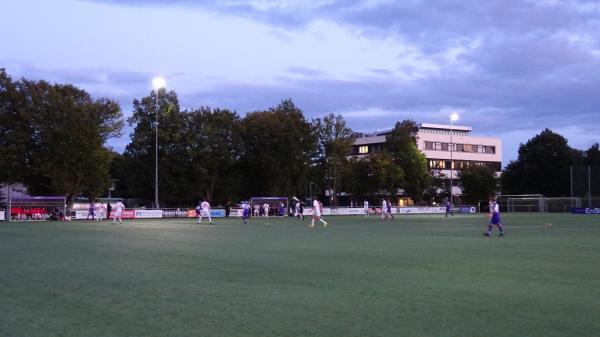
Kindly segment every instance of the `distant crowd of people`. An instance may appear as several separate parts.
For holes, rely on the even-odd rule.
[[[11,220],[50,220],[55,221],[60,220],[64,220],[65,216],[62,210],[57,207],[33,207],[29,208],[21,207],[11,207]]]

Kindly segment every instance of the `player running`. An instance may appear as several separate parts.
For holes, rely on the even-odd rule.
[[[212,221],[210,213],[210,206],[209,202],[205,200],[200,203],[200,213],[198,217],[198,223],[199,225],[202,221],[202,217],[207,217],[209,221],[210,224],[212,224]]]
[[[487,232],[482,233],[484,236],[491,237],[492,230],[494,225],[498,227],[499,231],[500,232],[498,236],[500,237],[504,237],[504,232],[500,217],[499,206],[497,202],[496,201],[495,197],[491,197],[490,200],[489,209],[490,207],[490,221],[488,225],[488,229]]]
[[[319,201],[319,200],[315,198],[313,202],[313,214],[310,227],[314,227],[314,223],[316,219],[317,220],[320,221],[323,225],[323,227],[326,227],[328,223],[324,220],[321,218],[322,212],[322,205]]]

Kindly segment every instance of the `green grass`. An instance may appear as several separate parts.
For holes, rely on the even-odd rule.
[[[360,217],[329,217],[330,226],[311,229],[292,219],[253,220],[244,226],[239,219],[215,219],[215,225],[195,225],[192,220],[169,220],[129,221],[122,225],[88,222],[0,223],[0,337],[101,336],[361,336],[600,336],[600,216],[520,214],[503,214],[507,235],[504,239],[482,237],[487,219],[482,215],[445,218],[438,216],[403,216],[386,223]]]

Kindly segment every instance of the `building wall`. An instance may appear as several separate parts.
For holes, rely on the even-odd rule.
[[[496,138],[453,135],[452,142],[449,134],[437,134],[422,132],[417,133],[417,146],[425,155],[428,160],[439,160],[450,161],[451,156],[454,162],[459,161],[482,162],[489,163],[489,166],[493,166],[499,172],[501,167],[502,151],[502,145],[501,140]],[[434,150],[426,149],[425,142],[462,144],[466,144],[478,146],[493,146],[495,149],[495,153],[484,153],[456,151],[444,150]],[[450,175],[450,169],[442,170],[445,175]],[[456,176],[456,172],[454,172],[453,176]],[[453,169],[460,168],[455,166]]]
[[[495,169],[498,175],[501,169],[502,145],[501,140],[497,138],[470,136],[471,127],[457,126],[451,138],[450,133],[449,126],[430,124],[425,124],[429,127],[433,127],[434,129],[421,128],[417,133],[416,138],[418,147],[424,154],[430,163],[433,161],[444,161],[437,164],[444,164],[444,168],[439,168],[446,176],[450,176],[450,168],[445,164],[450,162],[451,157],[455,165],[453,168],[453,177],[457,176],[457,172],[460,168],[460,162],[469,162],[469,164],[484,165]],[[375,136],[357,138],[354,143],[352,155],[358,158],[380,152],[385,141],[385,136],[380,134]],[[494,148],[494,153],[485,153],[456,151],[450,151],[449,146],[450,143],[455,144],[456,148],[460,144],[465,144],[475,146],[485,146]],[[447,150],[426,149],[426,142],[439,143],[444,143]],[[368,148],[367,154],[363,151]]]

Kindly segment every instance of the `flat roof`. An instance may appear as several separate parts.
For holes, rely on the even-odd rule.
[[[423,128],[428,129],[437,129],[448,130],[452,129],[458,131],[472,131],[472,127],[467,126],[451,125],[434,124],[426,123],[421,123],[419,124],[418,125],[419,129]]]

